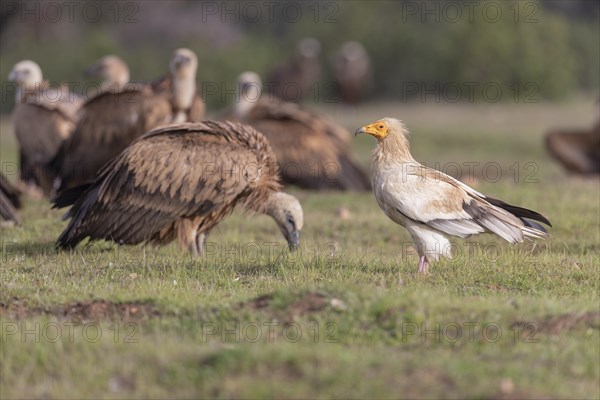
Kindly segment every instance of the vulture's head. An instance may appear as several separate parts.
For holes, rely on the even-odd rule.
[[[84,76],[88,77],[99,78],[102,80],[102,85],[106,88],[112,86],[110,85],[122,86],[128,83],[130,78],[129,69],[125,62],[120,58],[114,55],[109,55],[101,58],[84,70]]]
[[[23,85],[26,87],[32,87],[36,84],[41,83],[43,78],[41,69],[38,64],[32,61],[28,60],[24,60],[17,63],[13,68],[10,73],[8,77],[9,80],[18,84]]]
[[[354,62],[363,60],[368,59],[368,55],[364,47],[361,43],[354,41],[348,41],[343,44],[340,49],[339,56],[349,62]]]
[[[274,219],[289,245],[290,250],[296,250],[300,245],[300,232],[303,226],[303,210],[297,198],[289,194],[281,192],[273,192],[268,199],[266,207],[266,213]]]
[[[196,54],[192,51],[188,49],[184,48],[180,48],[174,52],[170,62],[170,71],[173,76],[177,78],[195,78],[197,68],[198,64],[198,60]]]
[[[406,134],[406,130],[403,124],[400,120],[393,118],[386,117],[367,125],[360,128],[355,131],[355,136],[359,134],[368,134],[376,138],[380,142],[389,137],[393,136],[397,137],[400,136],[404,137]]]

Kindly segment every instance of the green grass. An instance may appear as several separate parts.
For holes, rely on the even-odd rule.
[[[569,177],[544,154],[542,134],[551,127],[589,126],[594,116],[593,101],[576,100],[565,104],[492,105],[376,104],[354,109],[332,107],[324,109],[352,130],[385,115],[402,117],[412,132],[413,151],[419,160],[443,169],[475,161],[476,189],[499,198],[540,211],[554,223],[549,241],[510,246],[490,236],[454,241],[456,258],[433,264],[430,277],[419,277],[409,235],[382,215],[372,194],[295,192],[306,210],[302,250],[289,256],[275,226],[267,217],[233,214],[213,231],[206,256],[195,261],[174,245],[164,248],[133,246],[120,247],[108,242],[82,244],[73,253],[56,253],[52,244],[65,225],[45,201],[27,200],[23,212],[24,227],[3,227],[0,290],[1,353],[0,398],[50,397],[55,398],[107,397],[330,398],[600,398],[600,307],[599,300],[600,195],[598,181]],[[15,146],[8,120],[1,120],[0,151],[3,167],[15,162]],[[359,136],[353,144],[365,166],[373,141]],[[492,162],[503,174],[497,181],[485,168]],[[348,220],[337,216],[341,206],[351,211]]]

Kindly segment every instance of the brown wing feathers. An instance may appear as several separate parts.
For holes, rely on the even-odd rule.
[[[17,210],[21,208],[20,191],[12,185],[3,174],[0,174],[0,215],[4,221],[12,221],[17,224],[20,224],[20,217]]]
[[[326,118],[303,109],[297,105],[278,100],[272,101],[260,100],[244,122],[255,127],[267,137],[273,148],[281,167],[282,179],[288,183],[311,189],[370,190],[370,181],[367,175],[352,156],[349,145],[350,135],[343,128]]]
[[[148,130],[158,125],[168,123],[171,113],[170,103],[166,94],[154,98],[149,87],[138,85],[130,85],[119,92],[109,92],[103,93],[91,99],[82,107],[81,117],[71,138],[65,143],[61,152],[61,159],[56,163],[61,164],[61,190],[81,184],[94,179],[99,169],[122,151],[136,138],[142,135]]]
[[[237,124],[206,121],[202,123],[174,125],[156,129],[132,143],[124,152],[107,166],[96,180],[73,205],[67,216],[73,219],[58,240],[59,247],[72,247],[88,236],[94,239],[110,239],[120,243],[136,243],[174,238],[178,221],[191,220],[196,225],[209,229],[216,224],[240,202],[250,209],[260,209],[267,193],[279,188],[274,170],[275,162],[266,139],[253,129]],[[265,170],[258,180],[247,179],[243,174],[241,167],[252,164],[259,165]],[[66,192],[54,202],[57,206],[71,203],[75,197],[73,192]],[[239,168],[235,176],[227,172],[235,169],[237,164]]]

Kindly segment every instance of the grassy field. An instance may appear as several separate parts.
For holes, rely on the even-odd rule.
[[[24,227],[2,227],[2,261],[0,285],[1,358],[0,391],[1,398],[182,398],[186,397],[247,398],[473,398],[496,399],[547,398],[600,398],[600,307],[599,300],[600,196],[598,180],[569,177],[545,155],[541,140],[547,128],[590,126],[596,114],[593,99],[582,99],[562,104],[374,104],[355,109],[332,107],[323,109],[352,130],[385,115],[401,117],[412,131],[413,154],[421,161],[469,181],[484,193],[542,212],[554,223],[549,241],[509,246],[488,235],[454,242],[456,257],[433,265],[427,278],[417,274],[417,259],[407,233],[387,219],[378,208],[372,194],[294,192],[302,201],[306,220],[301,251],[289,256],[276,228],[268,218],[235,213],[210,234],[206,257],[195,260],[176,248],[121,247],[105,242],[82,245],[72,253],[56,253],[52,244],[66,224],[46,202],[27,200],[23,211]],[[1,123],[1,159],[5,173],[15,164],[15,144],[7,118]],[[364,165],[374,141],[362,136],[353,142]]]

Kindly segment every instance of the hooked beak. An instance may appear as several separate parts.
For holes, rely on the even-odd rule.
[[[367,133],[365,130],[365,127],[360,127],[362,128],[357,129],[354,134],[355,137],[360,134]]]
[[[294,231],[289,234],[287,238],[289,247],[289,250],[292,251],[297,250],[300,246],[300,232],[298,231]]]
[[[93,64],[85,69],[83,72],[84,77],[93,77],[97,76],[99,70],[99,66],[97,64]]]
[[[178,68],[189,63],[190,59],[187,57],[183,55],[176,55],[174,61],[174,65]]]
[[[377,130],[376,126],[377,124],[376,123],[372,123],[372,124],[367,125],[360,128],[355,131],[355,137],[359,134],[368,134],[373,136],[379,139],[381,137],[381,133]]]
[[[18,75],[17,71],[12,70],[9,75],[8,78],[9,81],[11,81],[15,82],[17,79],[17,75]]]

